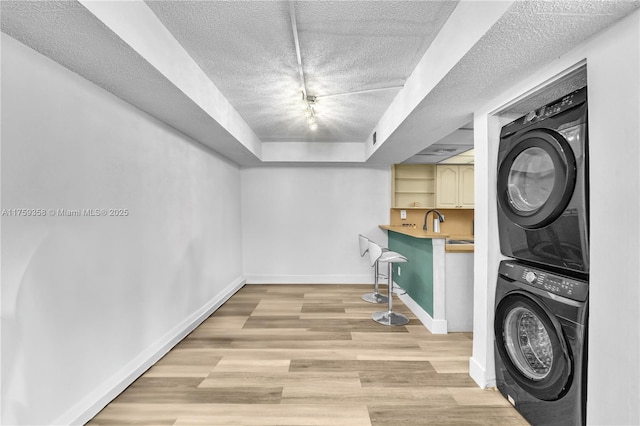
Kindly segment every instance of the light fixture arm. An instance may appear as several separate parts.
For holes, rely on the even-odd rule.
[[[386,87],[369,89],[354,91],[323,95],[316,96],[317,99],[324,98],[342,96],[358,94],[373,93],[381,91],[393,90],[400,89],[404,87],[404,85],[397,85],[395,86],[390,86]]]
[[[305,114],[307,123],[312,131],[316,130],[318,126],[316,122],[315,113],[313,106],[316,103],[317,97],[309,95],[308,96],[302,63],[300,44],[295,11],[294,0],[289,0],[289,8],[293,35],[296,52],[297,62],[301,85],[302,95],[302,100],[305,107]]]
[[[295,13],[294,0],[289,1],[290,11],[290,15],[295,46],[296,52],[298,69],[302,87],[303,97],[306,101],[307,97],[306,84],[302,65],[301,52],[298,33],[297,27],[297,23]]]

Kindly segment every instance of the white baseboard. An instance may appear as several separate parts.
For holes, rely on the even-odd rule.
[[[447,334],[447,320],[435,320],[419,305],[407,294],[403,294],[403,289],[397,295],[400,299],[425,326],[432,334]]]
[[[247,285],[248,284],[368,284],[373,285],[373,273],[368,275],[253,275],[249,274],[245,275]]]
[[[491,378],[488,377],[486,369],[472,357],[470,357],[469,362],[469,373],[471,378],[477,383],[479,387],[484,388],[494,387],[496,384],[495,377]]]
[[[234,294],[246,284],[243,276],[235,280],[211,300],[179,324],[173,328],[154,344],[127,364],[109,380],[101,385],[94,391],[89,394],[56,420],[52,424],[67,425],[84,425],[125,389],[207,318]]]

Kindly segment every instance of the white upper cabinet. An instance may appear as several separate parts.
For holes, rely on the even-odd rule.
[[[474,165],[436,165],[436,207],[444,209],[474,209]]]

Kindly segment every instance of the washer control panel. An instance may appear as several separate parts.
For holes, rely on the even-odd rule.
[[[588,283],[583,281],[534,268],[524,265],[508,261],[504,261],[500,263],[499,274],[509,278],[512,280],[527,284],[545,291],[574,300],[581,301],[586,301],[588,294]]]

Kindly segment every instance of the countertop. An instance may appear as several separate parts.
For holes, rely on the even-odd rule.
[[[441,239],[470,240],[474,240],[474,236],[470,235],[452,235],[441,233],[434,233],[431,231],[425,231],[420,228],[416,228],[404,226],[378,225],[381,229],[394,232],[415,238],[428,239]],[[462,253],[474,252],[474,244],[446,244],[445,240],[445,252]]]

